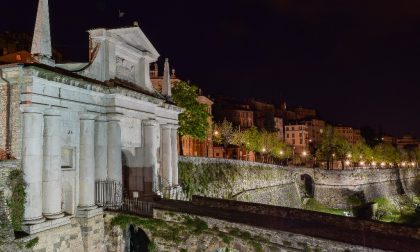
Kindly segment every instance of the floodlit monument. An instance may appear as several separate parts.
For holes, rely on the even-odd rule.
[[[178,161],[177,140],[178,114],[183,112],[170,101],[170,82],[165,83],[164,95],[153,89],[149,72],[150,64],[158,60],[159,54],[136,23],[131,27],[116,29],[101,28],[89,30],[89,63],[55,64],[52,55],[49,18],[48,0],[39,0],[38,10],[31,53],[32,57],[28,63],[0,65],[0,96],[0,111],[1,121],[0,148],[9,150],[11,155],[21,162],[21,166],[27,186],[24,219],[24,231],[31,234],[70,224],[75,217],[82,223],[89,223],[89,219],[102,214],[101,206],[118,205],[124,196],[131,198],[144,198],[169,195],[181,190],[178,186]],[[113,189],[112,195],[102,193],[111,185]]]

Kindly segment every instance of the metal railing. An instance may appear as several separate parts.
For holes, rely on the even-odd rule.
[[[123,203],[119,209],[116,210],[126,213],[129,213],[144,216],[149,216],[149,217],[153,216],[153,210],[154,202],[144,201],[140,200],[136,198],[137,199],[125,199],[124,198]]]
[[[97,180],[95,183],[95,200],[96,204],[105,208],[116,209],[122,206],[122,184],[119,182],[111,180]]]

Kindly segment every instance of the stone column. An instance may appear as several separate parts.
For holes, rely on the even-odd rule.
[[[42,222],[45,220],[42,214],[42,184],[43,150],[43,126],[44,124],[43,113],[40,108],[32,107],[23,107],[23,141],[22,164],[23,175],[26,186],[25,193],[26,191],[26,198],[23,224],[34,224]]]
[[[108,116],[108,160],[107,158],[108,166],[108,179],[115,181],[122,184],[122,171],[121,148],[121,129],[119,124],[119,120],[118,116]]]
[[[177,135],[178,135],[177,131],[179,127],[177,125],[173,125],[171,131],[171,153],[172,177],[172,185],[174,186],[178,186],[179,183],[178,178],[178,146]]]
[[[145,181],[146,185],[145,186],[146,188],[148,183],[151,183],[152,191],[155,193],[159,193],[158,174],[157,166],[158,156],[158,137],[159,131],[158,122],[155,120],[143,120],[144,132],[144,166],[147,170],[151,168],[151,177],[146,176]]]
[[[60,115],[60,111],[53,109],[49,109],[45,111],[44,122],[44,150],[43,155],[44,159],[43,176],[43,215],[49,219],[54,219],[63,217],[61,205],[62,201],[61,160],[61,148]]]
[[[162,151],[161,154],[163,177],[163,185],[166,187],[171,187],[172,185],[172,168],[171,139],[171,129],[172,129],[171,125],[164,125],[162,126],[161,147]]]
[[[95,121],[96,115],[89,113],[80,113],[80,140],[79,183],[79,210],[88,210],[96,208],[95,201],[95,173],[94,136]]]
[[[95,180],[106,180],[108,175],[107,169],[108,169],[107,163],[108,155],[108,126],[108,122],[104,116],[101,116],[96,119],[95,124],[95,162]]]

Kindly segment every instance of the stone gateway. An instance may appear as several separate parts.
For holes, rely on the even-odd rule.
[[[137,24],[131,27],[116,29],[101,28],[89,30],[90,59],[87,63],[56,64],[52,58],[49,18],[48,0],[39,0],[31,56],[27,63],[0,65],[0,101],[0,111],[7,114],[0,125],[0,149],[8,150],[20,163],[26,185],[26,198],[23,230],[32,236],[36,235],[40,241],[35,249],[70,251],[71,241],[83,240],[84,251],[102,251],[103,231],[102,206],[119,205],[123,196],[130,198],[151,198],[157,195],[169,195],[178,189],[178,158],[177,141],[178,115],[183,111],[170,101],[170,83],[165,83],[165,93],[161,94],[152,87],[149,71],[150,64],[158,60],[159,54]],[[57,241],[46,238],[53,233]],[[77,233],[76,228],[81,229],[82,235]],[[75,239],[66,239],[68,234]],[[56,242],[65,240],[61,245]],[[107,196],[102,193],[108,191]]]

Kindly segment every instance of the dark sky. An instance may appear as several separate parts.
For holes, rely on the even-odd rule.
[[[114,27],[129,25],[137,19],[142,29],[163,57],[169,57],[179,76],[186,80],[190,80],[208,93],[220,93],[242,98],[252,97],[277,103],[284,98],[290,106],[304,105],[318,109],[324,119],[355,126],[370,125],[375,128],[382,127],[385,132],[400,135],[408,132],[420,137],[420,1],[354,0],[313,1],[309,0],[218,0],[166,1],[150,0],[146,1],[136,0],[50,0],[53,46],[59,49],[68,58],[74,60],[86,60],[88,41],[86,30],[95,27]],[[37,0],[0,0],[2,8],[0,30],[22,31],[33,32]],[[125,13],[124,18],[118,18],[118,9]]]

